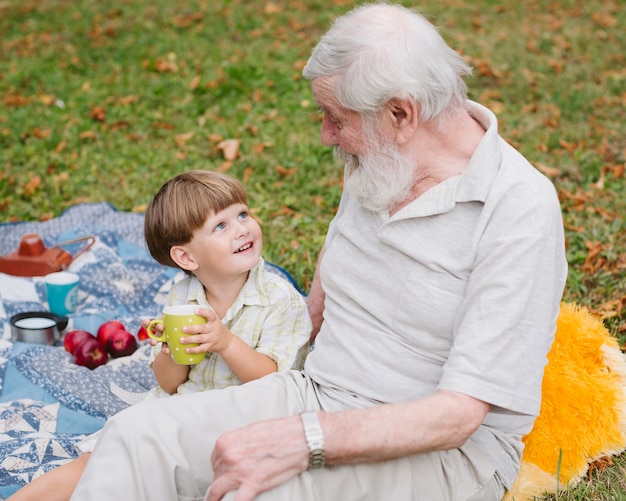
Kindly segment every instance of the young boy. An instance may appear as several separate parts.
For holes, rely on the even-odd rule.
[[[261,254],[262,236],[260,227],[248,212],[246,191],[238,181],[224,174],[205,171],[191,171],[176,176],[161,188],[146,210],[144,234],[149,251],[158,263],[183,269],[188,275],[173,287],[167,305],[191,303],[199,305],[198,314],[207,318],[207,324],[185,328],[193,338],[186,338],[188,342],[201,343],[197,348],[187,348],[190,353],[206,352],[204,361],[191,367],[174,364],[166,348],[156,355],[153,368],[159,387],[167,393],[185,393],[225,387],[259,378],[271,372],[301,367],[309,347],[310,322],[303,298],[291,285],[276,275],[266,272]]]
[[[171,359],[167,345],[154,342],[156,354],[152,366],[159,387],[154,392],[159,396],[187,393],[222,388],[256,379],[273,372],[302,367],[309,348],[311,324],[304,299],[294,287],[282,278],[266,271],[261,253],[263,232],[248,212],[246,192],[241,183],[230,176],[210,171],[194,170],[177,175],[162,186],[149,205],[145,213],[144,234],[149,251],[157,262],[184,270],[187,275],[174,285],[168,297],[168,304],[199,304],[196,313],[208,319],[206,324],[185,327],[186,343],[200,343],[198,347],[186,349],[191,353],[205,352],[204,361],[192,366],[178,365]],[[74,460],[45,474],[13,494],[9,501],[41,500],[69,500],[89,457],[88,451]]]

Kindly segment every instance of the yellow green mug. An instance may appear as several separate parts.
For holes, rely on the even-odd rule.
[[[207,319],[194,313],[198,305],[189,304],[166,307],[163,311],[163,317],[151,321],[147,327],[147,333],[151,338],[168,344],[171,356],[174,362],[180,365],[190,365],[199,363],[204,359],[205,353],[187,353],[185,349],[198,346],[198,343],[194,343],[180,344],[180,338],[189,335],[182,331],[182,327],[186,325],[205,324]],[[160,335],[154,334],[153,327],[157,324],[163,324],[164,330]]]

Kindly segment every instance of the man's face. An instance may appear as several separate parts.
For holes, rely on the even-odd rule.
[[[352,196],[365,208],[376,211],[387,211],[396,205],[408,199],[411,194],[411,189],[416,179],[416,163],[411,156],[401,152],[398,147],[383,131],[385,124],[365,124],[359,114],[338,105],[332,93],[331,78],[314,78],[312,85],[313,95],[324,114],[321,133],[321,142],[326,146],[334,146],[336,156],[345,163],[347,170],[345,189]]]
[[[338,146],[350,154],[357,155],[363,153],[366,147],[361,117],[358,113],[341,107],[337,102],[332,91],[332,77],[320,77],[312,80],[312,91],[319,108],[323,115],[320,137],[321,143],[325,146]]]

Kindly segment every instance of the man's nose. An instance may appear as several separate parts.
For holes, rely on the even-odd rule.
[[[337,139],[336,134],[337,130],[337,126],[331,122],[328,118],[324,117],[322,121],[320,136],[320,141],[322,145],[327,146],[333,146],[337,144]]]

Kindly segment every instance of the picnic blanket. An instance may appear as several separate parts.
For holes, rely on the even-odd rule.
[[[0,500],[5,498],[43,473],[76,457],[75,444],[102,427],[107,418],[143,398],[143,394],[156,384],[153,374],[147,363],[151,346],[144,340],[133,355],[110,360],[107,364],[92,370],[76,365],[62,346],[51,346],[12,342],[10,320],[13,315],[28,311],[48,311],[43,277],[20,277],[0,273]],[[57,218],[43,222],[24,222],[0,224],[0,256],[6,256],[18,248],[23,234],[38,233],[47,247],[87,236],[95,236],[95,244],[71,263],[69,270],[79,275],[80,283],[77,311],[70,316],[67,330],[82,329],[95,334],[104,321],[115,319],[122,321],[128,331],[136,335],[143,318],[156,318],[160,315],[172,284],[182,277],[182,272],[156,263],[145,248],[143,233],[143,214],[122,212],[105,203],[74,205]],[[277,265],[266,263],[269,271],[279,274],[297,287],[291,275]],[[64,248],[74,256],[79,251],[80,243]]]

